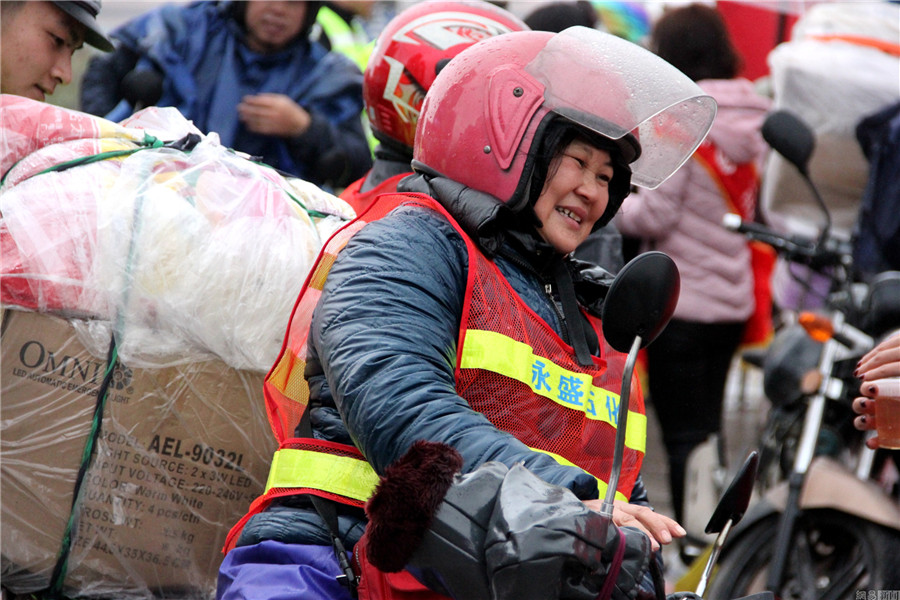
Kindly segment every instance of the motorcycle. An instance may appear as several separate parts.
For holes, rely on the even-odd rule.
[[[828,210],[806,170],[815,142],[807,125],[789,113],[777,110],[767,118],[762,133],[769,145],[793,165],[808,184],[825,215],[825,224],[816,238],[782,234],[761,224],[744,222],[736,215],[728,215],[723,226],[770,245],[783,257],[827,278],[830,286],[822,312],[801,312],[794,321],[780,327],[762,359],[763,389],[772,406],[760,438],[760,498],[722,549],[720,566],[710,585],[709,600],[733,598],[761,590],[772,590],[778,598],[816,599],[849,598],[854,591],[900,589],[900,506],[896,490],[886,489],[875,480],[883,465],[892,466],[897,455],[865,447],[866,434],[853,428],[851,404],[860,384],[852,373],[858,360],[883,337],[900,326],[900,272],[884,273],[865,283],[854,275],[851,243],[831,234]]]

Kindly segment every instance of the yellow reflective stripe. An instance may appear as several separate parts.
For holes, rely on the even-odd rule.
[[[265,492],[275,488],[312,488],[336,494],[360,501],[366,501],[373,493],[378,481],[378,476],[369,464],[364,460],[351,457],[339,456],[316,451],[293,449],[280,449],[274,454]]]
[[[629,448],[645,454],[646,448],[647,419],[646,415],[629,410],[626,430],[625,445]]]
[[[610,391],[593,385],[590,375],[570,371],[552,362],[547,358],[535,355],[531,347],[497,332],[473,329],[467,329],[459,368],[474,368],[486,370],[511,378],[529,386],[535,394],[545,397],[565,408],[582,411],[590,419],[602,421],[616,427],[619,395]],[[646,444],[646,416],[634,411],[629,411],[626,435],[626,447],[644,452]]]
[[[566,466],[579,467],[567,459],[557,454],[536,448],[530,448],[533,450],[550,456],[560,464]],[[608,483],[595,475],[594,476],[598,483],[599,498],[605,498],[606,491],[608,488]],[[616,499],[628,501],[624,494],[623,494],[617,490],[615,496]]]
[[[598,491],[599,493],[598,498],[605,499],[608,487],[608,484],[601,479],[597,478],[598,484]],[[615,499],[627,502],[630,500],[623,494],[617,490],[615,494]]]

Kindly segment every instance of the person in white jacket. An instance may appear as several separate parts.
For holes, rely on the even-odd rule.
[[[740,213],[744,219],[754,217],[759,184],[758,167],[766,148],[760,129],[770,101],[758,95],[749,79],[739,78],[740,58],[731,42],[722,18],[713,6],[694,4],[665,11],[651,33],[651,49],[690,77],[718,102],[718,112],[708,138],[681,169],[655,190],[642,190],[628,199],[614,222],[625,236],[640,239],[641,251],[656,249],[674,258],[681,275],[681,294],[672,322],[648,350],[649,395],[657,414],[668,455],[673,506],[677,519],[682,520],[685,466],[690,452],[719,430],[726,379],[732,357],[742,341],[745,325],[755,308],[754,284],[747,239],[721,226],[725,213]]]

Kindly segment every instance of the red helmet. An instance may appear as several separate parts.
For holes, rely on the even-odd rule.
[[[558,118],[615,142],[625,163],[630,163],[633,183],[655,189],[691,156],[708,131],[716,112],[715,101],[677,69],[645,49],[616,36],[585,27],[572,27],[560,33],[532,31],[516,32],[486,40],[464,51],[440,73],[424,102],[414,145],[413,169],[443,175],[469,187],[490,194],[516,212],[524,207],[534,157],[547,123]]]
[[[398,142],[411,150],[421,105],[438,72],[452,58],[477,42],[504,33],[527,30],[527,25],[510,13],[490,3],[476,0],[472,1],[428,1],[417,4],[403,11],[390,21],[379,37],[365,71],[363,93],[368,117],[373,131],[378,139]]]

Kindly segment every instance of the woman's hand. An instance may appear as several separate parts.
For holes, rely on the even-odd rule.
[[[852,404],[852,408],[858,415],[854,420],[854,426],[860,430],[876,430],[875,399],[884,392],[872,383],[879,379],[895,377],[900,377],[900,331],[884,340],[861,359],[857,367],[856,375],[862,379],[860,390],[861,396],[856,398]],[[869,448],[874,449],[879,447],[877,436],[868,439],[866,443]]]
[[[264,93],[251,96],[245,96],[237,108],[240,119],[248,129],[254,133],[284,137],[296,137],[302,135],[310,126],[311,118],[308,112],[287,96],[282,94]]]
[[[613,523],[619,527],[631,527],[641,530],[650,538],[653,551],[659,550],[662,544],[669,544],[676,538],[684,537],[687,533],[675,520],[655,512],[649,507],[616,500],[613,507]],[[584,500],[585,505],[592,510],[600,512],[604,500]]]
[[[873,430],[876,428],[875,411],[875,399],[863,396],[855,398],[852,404],[852,408],[859,415],[854,418],[853,425],[859,430]],[[866,439],[866,445],[871,449],[878,449],[878,443],[877,436]],[[864,383],[862,387],[866,387]]]
[[[855,373],[863,382],[892,377],[900,377],[900,332],[897,332],[884,340],[864,356],[859,362]]]

